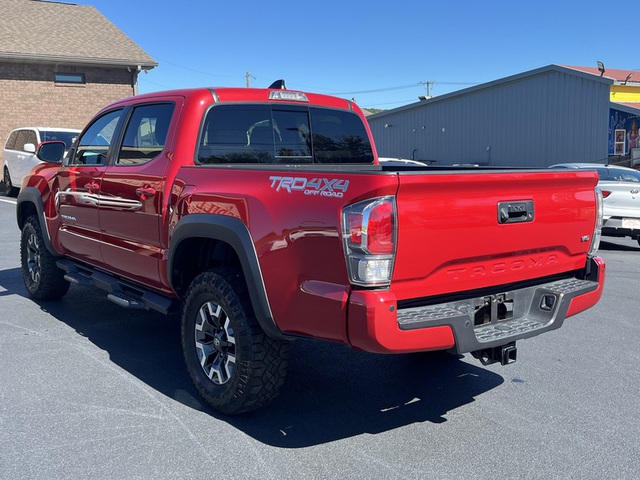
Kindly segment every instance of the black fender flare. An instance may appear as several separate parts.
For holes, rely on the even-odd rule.
[[[56,257],[60,257],[62,255],[54,249],[51,240],[44,212],[44,206],[42,200],[41,192],[35,187],[28,187],[21,189],[18,195],[16,205],[16,217],[19,229],[22,231],[23,226],[27,216],[23,213],[27,204],[31,204],[35,208],[41,228],[45,246],[50,253]]]
[[[192,214],[181,218],[175,228],[170,240],[168,259],[168,276],[169,284],[173,286],[173,268],[174,258],[181,242],[190,238],[203,238],[221,241],[227,243],[235,252],[240,262],[256,317],[260,325],[266,334],[271,337],[281,339],[285,337],[275,322],[269,303],[256,249],[250,233],[244,222],[234,217],[210,214]]]

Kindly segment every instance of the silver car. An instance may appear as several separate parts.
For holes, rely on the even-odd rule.
[[[599,176],[598,185],[603,193],[604,219],[602,231],[603,235],[635,238],[640,245],[640,172],[630,168],[617,166],[581,163],[568,163],[564,164],[553,165],[552,168],[556,167],[584,169],[591,169],[596,170]]]

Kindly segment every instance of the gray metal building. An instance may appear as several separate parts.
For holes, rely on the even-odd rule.
[[[560,66],[551,65],[390,110],[367,117],[380,157],[398,157],[432,162],[436,165],[471,164],[507,166],[546,167],[554,163],[573,162],[596,162],[605,163],[608,157],[610,92],[611,79],[596,76]]]

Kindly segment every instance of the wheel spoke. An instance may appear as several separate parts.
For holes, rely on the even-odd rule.
[[[216,328],[216,329],[220,327],[220,316],[224,313],[221,306],[213,304],[211,301],[206,304],[208,310],[209,318],[210,323],[211,322],[212,326]]]
[[[235,355],[229,354],[226,357],[224,365],[227,378],[230,378],[233,373],[234,369],[235,369],[236,359]]]
[[[210,350],[205,344],[196,341],[196,348],[199,360],[202,367],[205,368],[209,354],[208,355],[207,350],[211,351]]]
[[[205,327],[208,323],[208,318],[207,313],[204,306],[199,310],[199,321],[196,321],[195,327],[197,331],[203,332]],[[196,332],[196,336],[197,338],[197,334]]]
[[[217,355],[215,360],[211,366],[210,371],[208,375],[211,380],[218,384],[224,384],[228,379],[223,377],[221,366],[222,362],[222,355]],[[215,374],[215,379],[213,378]]]
[[[227,342],[234,345],[235,347],[235,337],[234,332],[232,327],[230,327],[230,322],[228,316],[224,324],[224,329],[226,336]]]

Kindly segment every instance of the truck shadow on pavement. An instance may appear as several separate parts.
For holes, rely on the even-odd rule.
[[[228,420],[231,424],[264,443],[285,448],[297,448],[320,444],[367,433],[376,434],[415,423],[429,422],[437,424],[446,422],[446,414],[473,401],[476,397],[504,383],[502,377],[488,370],[467,363],[459,357],[442,353],[403,355],[378,355],[354,351],[345,346],[297,339],[293,346],[288,377],[280,396],[264,413],[257,412]]]
[[[0,270],[0,297],[11,295],[19,295],[23,297],[28,298],[27,292],[24,286],[21,270],[20,268],[12,268],[14,269]]]
[[[420,422],[443,423],[447,413],[474,401],[475,397],[496,387],[505,381],[502,377],[486,369],[467,363],[460,357],[440,353],[413,355],[377,355],[354,351],[344,345],[308,340],[296,340],[292,345],[288,376],[280,395],[270,406],[256,412],[236,417],[219,415],[203,403],[191,383],[183,361],[180,343],[179,315],[163,316],[154,312],[125,310],[109,302],[101,292],[91,288],[74,286],[61,301],[39,302],[41,309],[72,328],[99,348],[108,352],[112,362],[165,396],[227,423],[265,444],[285,448],[301,448],[330,442],[366,433],[373,434]],[[0,272],[0,285],[16,294],[26,297],[18,269]]]

